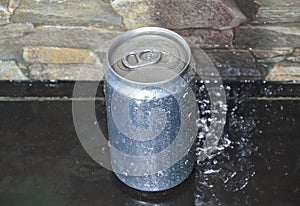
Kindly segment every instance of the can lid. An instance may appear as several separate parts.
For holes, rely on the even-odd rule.
[[[131,30],[121,35],[114,40],[108,52],[107,59],[110,69],[123,79],[130,82],[142,84],[147,84],[164,82],[173,79],[183,72],[190,63],[191,55],[190,47],[184,39],[176,33],[169,30],[157,27],[144,27],[137,29]]]

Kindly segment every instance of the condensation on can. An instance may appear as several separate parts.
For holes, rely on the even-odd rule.
[[[108,52],[107,59],[108,69],[105,74],[105,84],[104,82],[107,113],[108,130],[112,167],[115,174],[122,182],[133,188],[144,191],[159,191],[172,188],[184,181],[192,172],[195,162],[194,142],[198,131],[196,124],[198,107],[196,102],[195,95],[189,84],[189,78],[187,70],[189,66],[191,58],[190,48],[183,38],[169,30],[156,27],[145,27],[126,32],[114,40]]]

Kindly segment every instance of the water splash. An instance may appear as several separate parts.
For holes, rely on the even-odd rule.
[[[259,149],[251,140],[251,133],[253,134],[256,127],[256,122],[252,118],[243,116],[238,114],[238,106],[240,102],[238,97],[233,107],[228,111],[227,126],[228,129],[223,133],[215,152],[208,156],[208,159],[204,161],[198,159],[195,177],[196,182],[195,199],[195,205],[223,205],[228,203],[228,200],[224,200],[224,193],[235,193],[239,191],[243,191],[247,186],[251,178],[255,176],[255,170],[253,161],[251,159],[251,155]],[[204,148],[202,148],[205,137],[211,132],[209,126],[212,120],[210,117],[211,112],[210,107],[210,103],[207,99],[205,88],[204,86],[200,88],[198,100],[200,109],[200,119],[198,120],[199,132],[196,153],[198,156]],[[231,89],[228,85],[225,89],[229,93]],[[236,203],[239,201],[234,201],[232,202]]]

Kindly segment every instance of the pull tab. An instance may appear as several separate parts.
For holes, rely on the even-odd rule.
[[[145,51],[137,52],[130,52],[129,54],[122,58],[122,61],[125,67],[126,67],[129,69],[133,69],[150,65],[157,63],[161,58],[162,54],[160,51],[150,50],[143,50]]]

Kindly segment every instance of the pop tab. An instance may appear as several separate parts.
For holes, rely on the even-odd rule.
[[[162,56],[162,52],[154,50],[146,50],[142,51],[136,52],[131,52],[127,55],[122,58],[122,62],[125,67],[130,70],[135,69],[141,67],[143,67],[158,63],[160,60]]]

